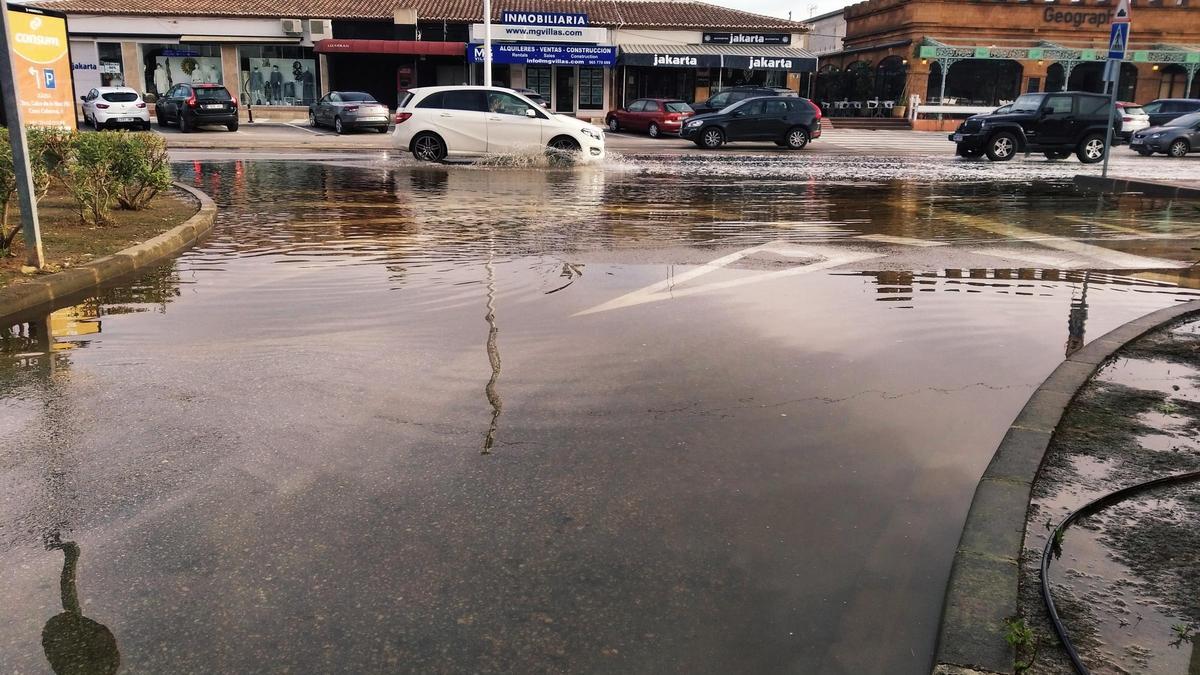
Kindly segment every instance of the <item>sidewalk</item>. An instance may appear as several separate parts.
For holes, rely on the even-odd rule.
[[[1185,199],[1200,199],[1200,180],[1153,180],[1114,176],[1105,179],[1097,176],[1077,175],[1074,180],[1075,184],[1081,188],[1119,193],[1130,192],[1142,193],[1148,196]]]

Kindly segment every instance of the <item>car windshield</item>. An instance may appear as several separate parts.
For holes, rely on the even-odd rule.
[[[1164,126],[1175,127],[1189,127],[1200,123],[1200,113],[1192,113],[1178,117],[1164,124]]]
[[[373,103],[377,102],[374,97],[369,94],[358,92],[341,92],[341,97],[343,102],[352,102]]]
[[[675,102],[667,102],[665,105],[667,112],[684,113],[693,112],[693,110],[687,103],[680,101]]]
[[[223,87],[207,87],[199,88],[194,89],[197,100],[230,101],[231,97],[230,93]]]
[[[1021,96],[1011,104],[1011,108],[1008,112],[1017,113],[1033,113],[1038,111],[1043,100],[1043,96],[1027,94]]]
[[[110,93],[105,93],[101,96],[105,101],[117,103],[126,103],[135,101],[138,99],[138,95],[134,92],[108,92]]]
[[[1146,113],[1141,106],[1128,105],[1123,107],[1124,114],[1129,115],[1146,115]]]

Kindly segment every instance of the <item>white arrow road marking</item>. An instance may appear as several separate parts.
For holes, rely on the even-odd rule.
[[[1190,263],[1134,255],[1062,237],[1048,235],[1014,225],[993,221],[982,217],[965,214],[955,213],[941,217],[1016,240],[1028,242],[1098,261],[1106,269],[1178,269],[1190,267]]]
[[[949,245],[945,242],[942,242],[918,239],[906,237],[881,234],[868,234],[866,235],[859,235],[853,238],[859,239],[892,244],[920,247],[935,247]]]
[[[574,316],[580,316],[707,292],[731,288],[834,268],[842,265],[885,256],[881,254],[839,250],[828,248],[799,248],[780,242],[773,242],[767,244],[742,250],[719,258],[660,282],[655,283],[592,308],[578,312]],[[680,289],[678,285],[718,270],[758,252],[769,252],[788,257],[807,258],[823,258],[817,262],[798,265],[786,269],[747,275],[739,278]]]

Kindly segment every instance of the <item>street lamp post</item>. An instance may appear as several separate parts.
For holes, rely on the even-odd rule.
[[[491,24],[491,0],[484,0],[483,18],[484,22],[484,41],[483,50],[484,54],[483,65],[484,72],[483,77],[484,86],[488,87],[492,86],[492,47]]]

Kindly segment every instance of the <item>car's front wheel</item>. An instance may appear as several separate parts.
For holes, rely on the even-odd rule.
[[[445,143],[437,135],[427,133],[417,136],[412,143],[412,153],[416,159],[423,161],[434,162],[440,162],[447,156],[447,149]]]
[[[993,161],[1007,161],[1012,159],[1017,152],[1018,144],[1016,136],[1009,132],[1000,132],[990,139],[986,149],[986,153],[989,159]]]
[[[1105,152],[1105,139],[1103,135],[1097,133],[1093,133],[1086,136],[1081,142],[1076,152],[1078,159],[1083,163],[1091,164],[1103,160]]]
[[[810,140],[808,131],[800,127],[796,127],[788,131],[785,141],[788,148],[798,150],[806,147]]]
[[[1172,142],[1168,148],[1167,154],[1174,158],[1181,158],[1186,156],[1191,150],[1190,145],[1186,139],[1178,139]]]
[[[710,149],[716,149],[721,147],[725,142],[725,136],[719,127],[709,127],[701,131],[700,138],[700,145],[705,148]]]
[[[548,145],[546,151],[546,155],[552,165],[563,165],[570,164],[581,149],[579,145],[574,139],[567,137],[559,137],[552,140]]]

